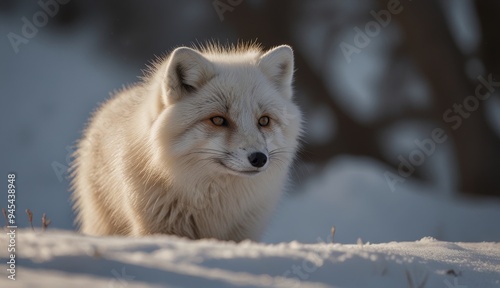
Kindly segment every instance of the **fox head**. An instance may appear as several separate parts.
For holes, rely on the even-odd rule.
[[[301,129],[301,113],[292,100],[292,84],[294,68],[293,51],[289,46],[283,45],[264,52],[255,47],[225,49],[218,47],[212,47],[199,50],[183,47],[175,49],[163,63],[158,67],[155,80],[159,91],[157,101],[158,111],[157,116],[153,121],[151,141],[159,164],[170,170],[169,175],[190,175],[185,180],[195,181],[197,177],[228,175],[232,177],[247,177],[269,173],[273,171],[287,171],[295,154]]]

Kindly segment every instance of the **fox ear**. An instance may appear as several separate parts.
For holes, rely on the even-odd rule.
[[[258,65],[265,75],[276,85],[278,89],[291,89],[294,67],[293,51],[290,46],[286,45],[281,45],[270,50],[261,56],[259,60]],[[291,98],[291,92],[290,95]]]
[[[171,54],[168,61],[162,87],[163,97],[169,102],[177,100],[186,94],[191,93],[202,87],[202,86],[214,76],[215,72],[214,65],[200,53],[190,48],[185,47],[181,47],[174,50]]]

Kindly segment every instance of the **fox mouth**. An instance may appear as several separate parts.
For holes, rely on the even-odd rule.
[[[218,161],[218,163],[232,174],[247,176],[253,176],[258,174],[263,171],[261,170],[237,170],[226,165],[221,161]]]

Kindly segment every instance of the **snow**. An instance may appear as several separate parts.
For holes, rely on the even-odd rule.
[[[424,238],[415,242],[393,242],[381,244],[336,244],[328,243],[306,244],[296,242],[273,244],[256,243],[247,241],[240,243],[205,240],[195,241],[169,236],[155,236],[143,238],[97,237],[82,236],[73,232],[58,230],[44,232],[34,232],[27,230],[18,230],[18,262],[17,281],[7,280],[5,268],[1,270],[0,287],[57,287],[88,287],[92,285],[96,287],[384,287],[498,287],[500,283],[500,243],[454,243],[438,241],[432,238]],[[1,235],[0,246],[6,247],[7,236]],[[3,260],[7,257],[5,248],[0,253]]]

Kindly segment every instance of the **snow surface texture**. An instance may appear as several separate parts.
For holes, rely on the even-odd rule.
[[[265,244],[250,242],[235,243],[210,240],[193,241],[172,236],[157,236],[135,239],[114,237],[102,238],[82,236],[73,232],[56,230],[43,233],[35,233],[28,230],[18,231],[18,254],[17,281],[8,280],[5,269],[0,270],[0,287],[7,287],[304,287],[441,287],[445,288],[500,287],[500,243],[454,243],[438,241],[430,237],[414,242],[394,242],[382,244],[361,244],[348,245],[327,243],[303,244],[297,242],[274,244]],[[0,239],[0,247],[7,247],[7,238],[4,233]],[[8,254],[5,248],[0,253],[3,263]]]

